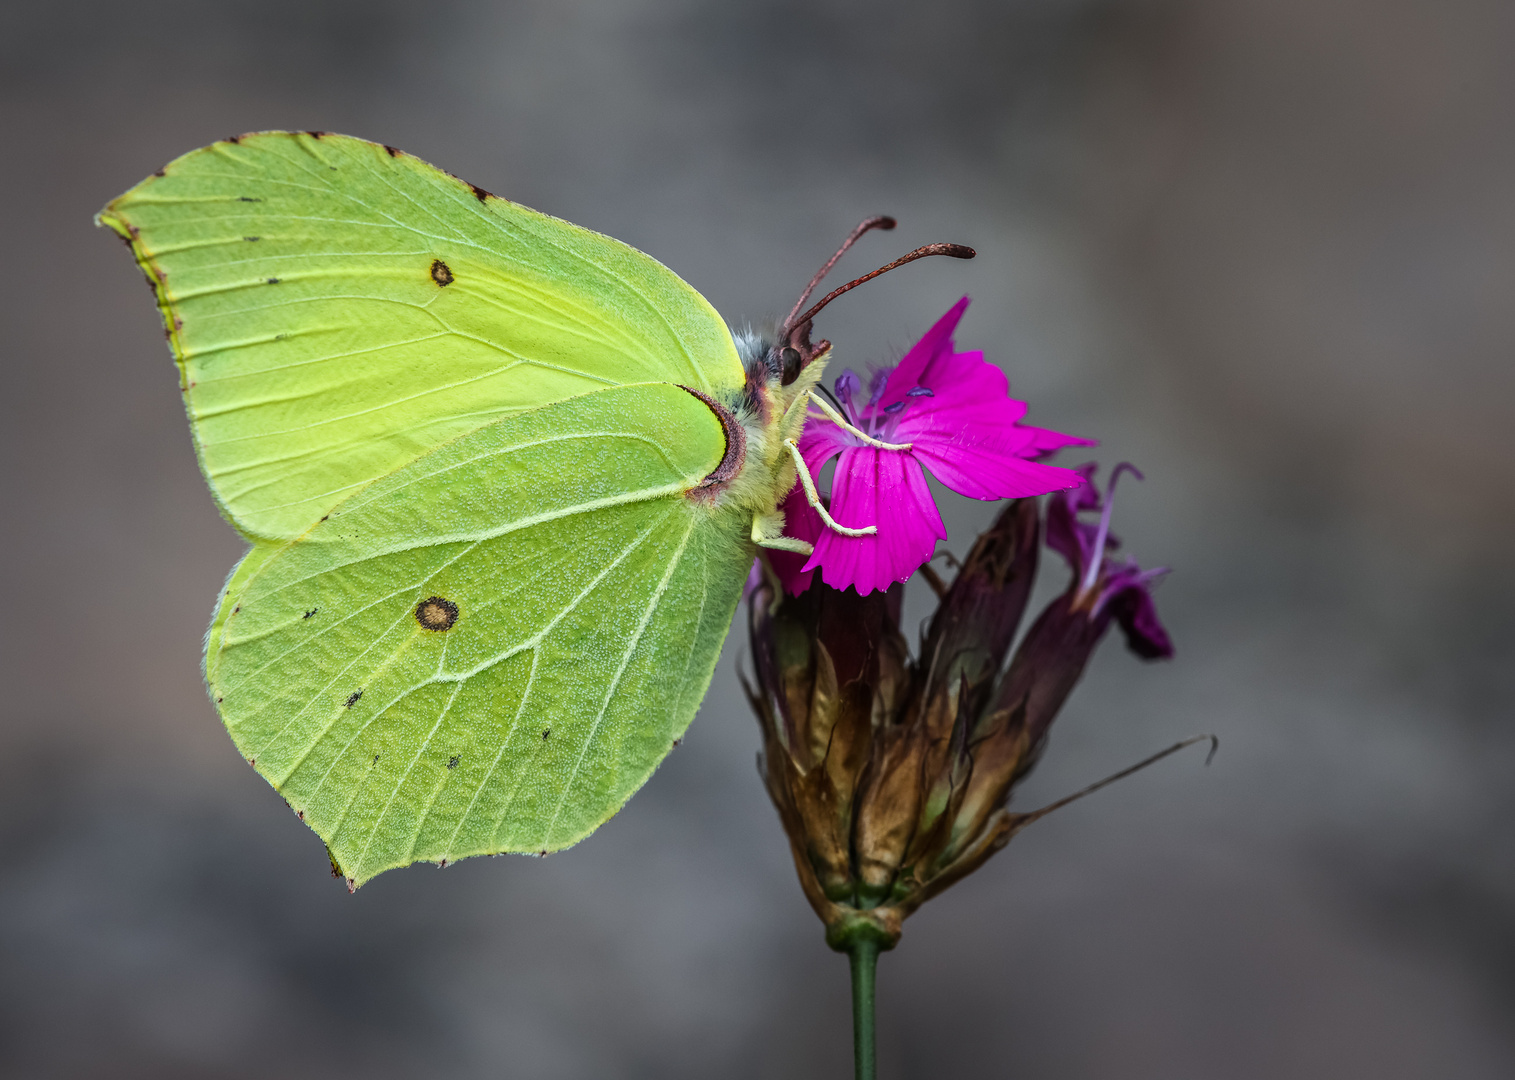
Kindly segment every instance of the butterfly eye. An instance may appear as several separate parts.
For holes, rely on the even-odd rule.
[[[798,350],[790,346],[786,346],[779,352],[781,385],[789,385],[796,379],[800,371],[802,358]]]

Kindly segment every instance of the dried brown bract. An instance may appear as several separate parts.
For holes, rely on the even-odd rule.
[[[865,595],[830,588],[818,581],[797,597],[783,592],[773,575],[765,575],[749,594],[749,631],[755,681],[744,685],[763,730],[762,775],[788,835],[802,888],[827,929],[827,942],[844,951],[863,938],[887,950],[899,940],[903,919],[930,898],[979,867],[1036,816],[1006,809],[1012,787],[1033,767],[1051,724],[1111,621],[1123,620],[1121,604],[1092,602],[1082,574],[1038,616],[1005,666],[1035,578],[1042,531],[1037,501],[1011,501],[974,547],[943,596],[914,658],[898,628],[903,585]]]

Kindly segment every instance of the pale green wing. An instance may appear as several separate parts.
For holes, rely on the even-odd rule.
[[[157,293],[176,358],[203,469],[226,515],[250,538],[296,537],[362,484],[396,470],[431,449],[509,413],[611,385],[656,381],[684,384],[724,400],[741,388],[742,372],[729,332],[706,300],[661,264],[622,243],[486,193],[407,154],[358,139],[321,133],[261,133],[215,144],[185,155],[108,205],[98,218],[128,240]]]
[[[607,389],[503,419],[451,442],[354,495],[295,543],[258,545],[232,580],[213,629],[207,661],[210,686],[238,748],[325,840],[351,885],[410,862],[510,851],[543,853],[575,843],[612,815],[648,777],[691,721],[708,684],[753,554],[742,517],[685,494],[718,464],[725,446],[720,424],[707,406],[681,388],[662,384]]]

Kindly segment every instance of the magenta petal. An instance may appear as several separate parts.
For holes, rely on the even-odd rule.
[[[920,340],[909,350],[890,374],[884,393],[875,406],[880,410],[905,399],[908,392],[917,385],[922,385],[932,362],[951,352],[953,333],[971,300],[965,295],[925,333]]]
[[[1019,423],[1027,411],[1025,402],[1008,397],[1008,381],[999,368],[983,360],[982,352],[966,352],[944,357],[929,372],[931,397],[911,399],[894,430],[896,441],[912,441],[923,438],[956,441],[964,432],[996,431],[1003,437],[1016,439],[1016,455],[1028,458],[1040,458],[1069,445],[1097,445],[1097,441]]]
[[[919,464],[906,454],[861,446],[847,450],[838,462],[830,509],[839,523],[853,528],[876,524],[879,533],[864,537],[847,537],[824,529],[804,570],[821,569],[823,580],[835,589],[855,588],[862,595],[905,580],[934,554],[936,541],[947,535]]]
[[[997,401],[1009,395],[1009,379],[999,367],[985,360],[982,350],[960,353],[945,353],[928,371],[923,385],[931,389],[934,396],[923,401],[912,403],[912,409],[917,405],[933,406],[948,402],[959,404],[972,404],[986,400]],[[1016,402],[1023,411],[1025,407],[1024,402]]]
[[[988,442],[977,444],[936,445],[918,441],[911,452],[939,481],[960,494],[982,500],[1028,497],[1075,488],[1084,481],[1076,471],[1026,460],[1014,452]]]
[[[1007,397],[1008,383],[1000,369],[984,361],[980,353],[958,353],[945,358],[932,372],[941,374],[940,390],[933,388],[933,395],[909,398],[892,434],[894,439],[912,444],[912,452],[940,481],[961,494],[981,499],[1031,496],[1078,486],[1080,478],[1067,470],[1034,464],[1023,459],[1039,456],[1040,446],[1057,434],[1017,424],[1025,409],[1025,403]]]
[[[934,382],[929,396],[908,397],[891,432],[894,441],[914,443],[955,443],[994,440],[1001,443],[1012,442],[1019,456],[1034,456],[1020,450],[1032,441],[1032,435],[1018,423],[1027,410],[1025,402],[1008,397],[1008,380],[999,368],[983,360],[981,353],[959,353],[946,358],[936,367],[944,377]]]
[[[1030,457],[1043,457],[1067,446],[1087,446],[1091,447],[1099,445],[1098,440],[1079,437],[1028,425],[1020,425],[1019,430],[1028,436],[1028,443],[1023,455]]]
[[[955,417],[950,429],[961,430],[965,422],[985,425],[1016,424],[1026,413],[1026,403],[1008,396],[1008,379],[998,367],[983,360],[981,353],[950,354],[934,365],[929,386],[930,396],[908,396],[899,420],[899,428],[935,422],[931,420],[948,411]]]

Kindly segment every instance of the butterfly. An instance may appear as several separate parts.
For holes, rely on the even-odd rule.
[[[795,449],[830,343],[809,341],[813,315],[853,281],[801,313],[817,282],[859,235],[894,221],[866,219],[811,283],[775,335],[734,334],[704,297],[657,261],[620,242],[500,198],[392,147],[328,132],[260,132],[186,153],[109,204],[96,218],[127,241],[155,293],[175,359],[199,462],[222,513],[251,545],[225,585],[205,642],[205,678],[235,747],[327,844],[333,868],[354,889],[387,868],[501,852],[548,853],[578,842],[619,810],[681,738],[703,698],[758,546],[807,552],[809,545],[783,535],[782,503],[804,465]],[[928,254],[972,255],[931,244],[874,273]]]

